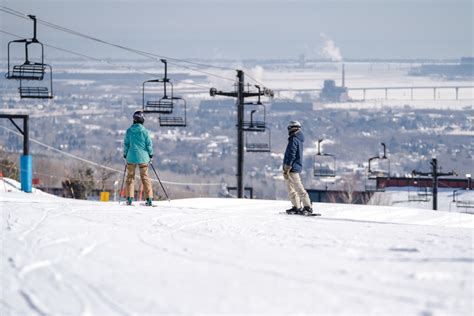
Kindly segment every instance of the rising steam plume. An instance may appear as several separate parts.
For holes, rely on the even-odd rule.
[[[324,42],[324,46],[321,53],[322,56],[331,60],[332,61],[339,62],[343,60],[339,47],[336,46],[333,40],[329,39],[324,33],[321,33],[320,35]]]

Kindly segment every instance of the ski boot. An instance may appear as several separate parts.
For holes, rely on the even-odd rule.
[[[293,214],[297,214],[302,210],[294,206],[290,209],[286,210],[286,213],[291,215]]]
[[[152,203],[152,199],[151,198],[147,198],[145,204],[145,206],[153,206]]]
[[[308,206],[306,206],[302,209],[301,214],[301,215],[308,216],[312,214],[313,212],[312,208]]]
[[[127,197],[126,200],[126,205],[132,205],[133,198],[131,197]]]

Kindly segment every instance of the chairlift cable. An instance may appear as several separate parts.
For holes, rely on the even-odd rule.
[[[258,80],[251,76],[246,72],[245,71],[245,76],[246,76],[250,79],[254,81],[256,83],[262,86],[263,87],[265,87],[265,84],[264,84]]]
[[[294,103],[296,101],[292,99],[279,96],[277,97],[272,98],[275,100],[278,100],[286,102],[290,102]]]
[[[229,70],[235,70],[230,68],[225,67],[193,62],[184,59],[180,59],[151,53],[140,50],[127,47],[122,45],[116,44],[94,37],[90,36],[56,24],[51,23],[41,19],[37,19],[38,23],[54,29],[68,33],[91,40],[107,45],[115,47],[126,51],[134,53],[153,60],[157,62],[157,58],[163,58],[192,64],[200,66],[204,66],[212,68],[217,68]],[[6,13],[14,15],[23,18],[28,19],[27,15],[4,6],[0,6],[0,10]],[[184,66],[179,64],[175,64],[175,65],[186,68],[195,70],[195,71],[204,73],[207,75],[215,76],[223,79],[231,81],[235,81],[235,80],[208,72],[204,72],[198,69],[193,68]],[[7,10],[1,9],[3,8]]]
[[[47,47],[48,47],[71,54],[87,59],[100,62],[105,63],[113,67],[122,68],[139,73],[149,76],[158,76],[158,74],[146,72],[135,68],[110,62],[108,60],[95,57],[80,53],[48,44],[42,44]],[[202,88],[206,89],[210,89],[210,87],[194,83],[183,81],[175,81],[180,84],[193,85]],[[9,35],[13,37],[22,38],[22,37],[16,34],[0,29],[0,32]]]
[[[212,76],[220,78],[226,80],[230,81],[235,82],[235,79],[232,79],[219,75],[204,71],[194,68],[187,66],[186,66],[171,62],[168,61],[168,64],[176,65],[176,66],[192,70],[206,74]]]
[[[122,170],[114,169],[114,168],[103,165],[95,162],[69,153],[58,149],[54,147],[41,142],[35,139],[30,137],[30,141],[51,150],[61,154],[69,157],[100,168],[120,173],[124,171]],[[162,181],[163,183],[175,185],[192,186],[222,186],[226,183],[186,183],[167,181]],[[9,132],[17,135],[22,136],[19,132],[4,126],[0,124],[0,127]]]
[[[49,27],[53,28],[78,36],[82,37],[108,45],[125,50],[156,60],[157,58],[162,59],[173,60],[179,62],[187,63],[202,67],[215,68],[226,70],[230,70],[234,71],[235,69],[228,67],[219,66],[208,64],[194,62],[187,60],[168,56],[152,53],[137,49],[127,47],[122,45],[116,44],[94,37],[78,32],[68,28],[45,21],[46,20],[37,19],[39,23]],[[177,64],[175,64],[182,67],[184,66]]]
[[[173,60],[184,62],[184,60],[182,60],[162,55],[155,54],[140,50],[131,48],[121,45],[116,44],[109,42],[90,36],[84,34],[70,29],[66,28],[44,21],[38,18],[39,23],[58,30],[91,40],[107,45],[140,55],[140,56],[145,57],[154,61],[158,61],[163,58]],[[177,63],[168,63],[184,68],[200,72],[207,75],[216,77],[234,82],[236,79],[231,79],[223,76],[191,67],[182,65]],[[210,68],[214,66],[209,65]],[[192,63],[191,61],[187,63]]]
[[[87,59],[99,62],[105,63],[111,66],[125,69],[139,73],[149,76],[160,76],[157,74],[148,72],[127,66],[111,62],[108,60],[91,56],[85,54],[62,48],[52,45],[43,43],[44,46],[68,53],[74,55]],[[211,87],[198,84],[181,80],[173,80],[180,85],[190,85],[209,90]],[[23,38],[17,34],[16,34],[0,29],[0,32],[17,38]],[[177,64],[176,65],[191,69],[193,68],[188,67]],[[230,80],[224,77],[221,78]],[[178,89],[180,87],[175,87]],[[170,63],[173,64],[175,63]],[[218,75],[213,75],[216,76]]]
[[[74,52],[74,51],[62,48],[48,44],[43,44],[44,46],[72,54],[77,56],[96,61],[106,63],[110,65],[115,67],[124,68],[130,70],[147,75],[156,76],[158,75],[156,74],[150,73],[133,68],[128,66],[116,64],[109,61],[108,60],[95,57],[89,56],[85,54]],[[22,37],[16,34],[0,29],[0,32],[9,35],[13,37],[22,38]]]
[[[109,42],[95,37],[84,34],[62,26],[37,18],[38,23],[42,24],[48,27],[84,38],[127,51],[155,61],[158,61],[159,58],[163,58],[171,60],[176,62],[168,62],[171,64],[211,76],[230,81],[235,82],[234,78],[230,78],[220,75],[198,69],[180,64],[178,62],[191,64],[202,67],[206,67],[227,70],[236,70],[232,68],[202,63],[194,62],[188,60],[166,56],[152,53]],[[10,8],[5,6],[0,6],[0,11],[25,19],[29,19],[28,15],[19,11]],[[244,74],[255,82],[265,87],[263,83],[246,73]]]
[[[176,61],[176,62],[169,62],[171,64],[208,75],[233,82],[235,82],[235,79],[226,77],[191,67],[176,63],[177,62],[189,63],[197,66],[221,69],[234,71],[235,69],[228,67],[218,66],[209,64],[194,62],[183,59],[176,58],[152,53],[127,47],[122,45],[116,44],[94,37],[81,33],[65,27],[42,20],[37,18],[37,22],[51,28],[68,33],[114,47],[133,53],[137,54],[152,60],[157,61],[157,58],[163,58]],[[0,10],[6,13],[29,20],[28,15],[4,6],[0,6]],[[265,87],[265,85],[246,73],[246,75],[255,82]]]
[[[0,11],[2,11],[9,14],[13,15],[17,17],[22,18],[29,20],[29,18],[24,14],[20,12],[4,6],[0,6]]]

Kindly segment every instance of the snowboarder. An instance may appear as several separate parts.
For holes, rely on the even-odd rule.
[[[150,177],[148,175],[148,167],[153,157],[153,151],[152,142],[150,138],[148,130],[143,125],[145,119],[142,111],[136,111],[133,115],[133,123],[127,130],[124,139],[123,156],[127,164],[126,189],[125,187],[127,205],[131,205],[134,197],[134,182],[136,166],[138,165],[140,172],[140,176],[143,186],[145,194],[147,206],[152,206],[153,194],[152,186]]]
[[[303,148],[304,136],[302,131],[300,122],[296,121],[291,121],[287,127],[289,135],[288,142],[285,153],[283,163],[283,175],[288,192],[289,197],[293,207],[285,212],[289,214],[299,214],[308,215],[312,213],[312,205],[308,194],[304,188],[300,176],[300,172],[302,171],[303,153]],[[303,209],[301,206],[302,203]]]

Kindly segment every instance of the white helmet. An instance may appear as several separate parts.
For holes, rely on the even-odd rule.
[[[290,121],[290,122],[287,127],[288,131],[292,131],[294,130],[301,129],[301,123],[298,121]]]

